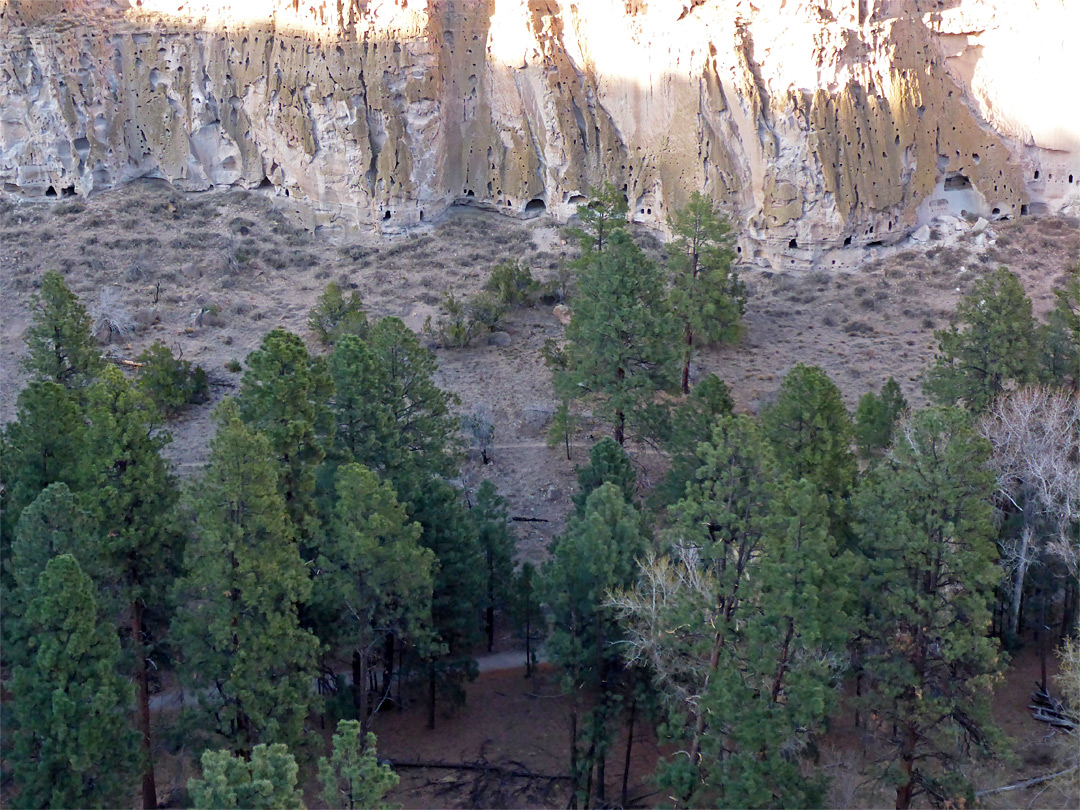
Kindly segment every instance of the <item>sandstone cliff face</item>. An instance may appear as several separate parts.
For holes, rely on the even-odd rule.
[[[145,176],[165,178],[184,190],[239,185],[309,202],[314,223],[347,222],[391,231],[432,219],[452,204],[466,202],[521,216],[544,210],[565,219],[590,188],[609,180],[624,188],[636,220],[658,224],[694,190],[704,189],[745,225],[744,258],[787,267],[806,266],[831,247],[893,242],[942,211],[1008,217],[1036,208],[1080,210],[1080,109],[1061,92],[1080,72],[1064,41],[1080,28],[1080,17],[1062,0],[433,0],[141,0],[8,0],[0,9],[0,182],[7,191],[26,195],[83,194]]]

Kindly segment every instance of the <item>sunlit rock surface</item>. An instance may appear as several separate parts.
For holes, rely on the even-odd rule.
[[[398,230],[434,218],[452,204],[467,202],[524,217],[543,210],[566,219],[590,188],[608,180],[624,188],[636,220],[658,224],[694,190],[704,189],[745,225],[744,258],[783,267],[806,267],[832,247],[894,242],[939,215],[1015,216],[1027,211],[1080,211],[1080,107],[1074,96],[1080,64],[1065,40],[1080,31],[1080,5],[1066,0],[452,0],[144,0],[132,3],[103,0],[0,0],[0,185],[25,196],[84,194],[141,177],[160,177],[189,190],[238,185],[308,202],[314,220]]]

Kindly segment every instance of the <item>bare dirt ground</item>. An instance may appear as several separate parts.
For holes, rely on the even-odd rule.
[[[181,476],[193,475],[207,459],[212,405],[232,392],[240,376],[226,367],[255,349],[268,331],[279,326],[299,332],[318,350],[306,326],[308,311],[331,279],[361,293],[371,316],[396,315],[418,331],[448,286],[467,296],[481,287],[493,266],[509,258],[525,261],[539,279],[551,278],[572,249],[551,220],[514,221],[466,208],[424,228],[389,239],[363,231],[307,231],[275,200],[251,191],[180,194],[161,182],[145,181],[85,199],[24,203],[0,196],[0,423],[14,418],[16,397],[25,379],[18,367],[31,297],[46,269],[58,269],[92,311],[110,287],[137,329],[104,351],[130,359],[158,339],[209,371],[214,402],[191,409],[169,425],[174,439],[168,452]],[[894,375],[912,406],[922,404],[920,373],[934,356],[933,330],[947,325],[957,301],[981,274],[1003,263],[1021,275],[1039,315],[1052,308],[1052,290],[1080,258],[1080,232],[1074,219],[1029,217],[994,224],[983,240],[962,233],[861,255],[865,259],[811,272],[740,271],[749,289],[745,336],[740,345],[704,351],[694,365],[697,376],[714,371],[731,385],[739,409],[754,413],[774,393],[786,371],[798,361],[821,365],[838,384],[849,406]],[[472,489],[489,476],[507,499],[518,522],[521,556],[538,562],[563,524],[575,486],[574,469],[602,428],[586,422],[576,437],[572,459],[545,444],[546,422],[554,406],[549,374],[539,354],[546,338],[559,338],[564,328],[547,306],[512,312],[505,327],[510,344],[496,347],[481,339],[465,350],[438,350],[438,383],[459,395],[463,414],[485,405],[496,415],[495,463],[483,466],[474,454],[463,467],[463,484]],[[470,689],[466,707],[427,732],[421,707],[377,718],[380,750],[387,757],[525,763],[533,771],[565,773],[566,706],[549,674],[530,682],[513,671],[484,674]],[[566,805],[560,784],[506,782],[463,774],[409,770],[392,799],[410,807]],[[1018,761],[981,776],[980,789],[1047,772],[1045,729],[1025,714],[1032,675],[1022,662],[1014,663],[996,701],[1004,726],[1020,740]],[[861,742],[840,732],[820,765],[837,771],[833,804],[875,806],[888,798],[869,791],[859,773]],[[993,797],[996,806],[1064,807],[1059,793],[1030,791]],[[174,786],[191,774],[192,753],[181,749],[168,760]],[[655,454],[639,449],[634,453],[646,487],[661,463]],[[652,766],[645,734],[634,776],[639,784]],[[656,235],[637,234],[654,257],[662,247]]]

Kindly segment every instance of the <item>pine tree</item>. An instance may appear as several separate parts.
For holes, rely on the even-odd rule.
[[[535,650],[538,643],[542,641],[545,635],[546,627],[542,609],[540,586],[542,584],[534,566],[526,561],[515,575],[513,588],[511,593],[510,608],[516,635],[524,641],[526,657],[526,678],[532,676],[536,655]]]
[[[829,501],[831,530],[835,537],[846,535],[847,502],[854,484],[857,467],[851,448],[854,430],[838,388],[821,368],[799,363],[784,377],[775,402],[764,410],[760,418],[763,435],[770,444],[781,470],[793,480],[805,478],[813,483]]]
[[[61,482],[77,489],[81,483],[79,466],[85,452],[85,417],[83,408],[73,395],[62,386],[54,382],[33,380],[20,392],[17,402],[17,419],[7,425],[0,439],[0,479],[5,483],[0,489],[0,556],[3,562],[3,582],[7,588],[11,584],[9,560],[15,527],[21,513],[50,484]]]
[[[590,494],[605,483],[614,483],[623,494],[628,504],[633,502],[637,477],[628,454],[612,437],[604,437],[590,449],[589,465],[576,468],[579,489],[572,499],[575,506],[575,514],[582,515]]]
[[[324,359],[311,357],[299,336],[278,328],[267,335],[259,348],[248,356],[238,401],[241,417],[246,424],[265,435],[279,464],[279,489],[285,501],[287,511],[302,541],[314,536],[318,523],[315,501],[315,469],[325,456],[324,443],[330,428],[330,414],[328,403],[333,388]]]
[[[7,665],[27,663],[28,657],[28,636],[24,620],[27,608],[37,592],[37,583],[48,562],[60,554],[70,554],[76,557],[85,556],[88,549],[92,549],[90,520],[78,503],[76,497],[64,483],[55,483],[46,488],[21,514],[16,528],[11,557],[11,570],[14,587],[5,591],[4,608],[0,615],[4,633],[3,656]]]
[[[329,370],[335,390],[332,406],[335,429],[330,457],[334,462],[362,464],[374,470],[385,470],[398,466],[403,460],[402,437],[395,418],[394,404],[384,398],[390,382],[382,362],[366,342],[354,335],[346,334],[338,340],[329,359]]]
[[[734,257],[730,244],[730,225],[717,212],[711,200],[695,191],[685,207],[674,212],[669,222],[673,237],[668,247],[672,286],[669,294],[671,306],[683,329],[683,361],[681,377],[682,393],[689,393],[690,364],[695,347],[704,344],[735,341],[741,332],[740,320],[745,308],[746,290],[731,265]]]
[[[314,701],[312,690],[318,641],[298,624],[298,605],[308,598],[311,586],[278,485],[278,472],[268,440],[241,423],[235,403],[226,401],[217,412],[218,432],[211,444],[211,457],[195,498],[196,529],[185,556],[186,575],[178,587],[178,595],[190,608],[177,616],[173,626],[182,658],[182,674],[189,687],[210,692],[203,706],[213,730],[224,738],[233,752],[248,753],[260,740],[275,739],[295,747],[301,740],[302,727]]]
[[[99,616],[92,582],[71,555],[63,554],[50,561],[41,573],[25,616],[31,660],[15,669],[11,686],[16,730],[14,750],[10,754],[16,783],[20,786],[19,807],[107,807],[130,806],[132,778],[138,769],[137,739],[124,720],[132,700],[130,687],[116,674],[120,646],[115,632]]]
[[[440,696],[456,704],[464,701],[463,680],[473,680],[479,672],[471,651],[480,640],[480,616],[484,598],[484,558],[475,527],[464,506],[459,491],[441,479],[429,478],[421,483],[408,488],[413,493],[408,506],[411,518],[422,525],[421,544],[433,552],[437,561],[434,571],[431,624],[434,631],[433,642],[416,651],[424,658],[428,681],[428,727],[434,729],[436,702]]]
[[[607,603],[607,594],[610,589],[630,587],[636,573],[635,560],[647,547],[640,515],[615,483],[604,483],[589,495],[582,514],[571,517],[565,534],[555,541],[551,558],[543,570],[545,596],[552,620],[547,653],[563,671],[563,688],[575,697],[571,715],[571,743],[570,762],[574,807],[581,798],[588,807],[593,798],[602,805],[605,799],[607,753],[613,741],[612,722],[618,710],[619,656],[617,642],[622,638],[615,612]]]
[[[798,761],[807,754],[834,704],[839,660],[830,653],[843,647],[849,626],[844,606],[851,601],[850,558],[841,554],[829,532],[825,500],[808,481],[789,482],[776,474],[776,464],[754,423],[746,417],[721,417],[709,442],[699,446],[699,467],[682,500],[671,510],[670,556],[645,560],[639,586],[614,598],[628,626],[629,640],[623,647],[631,663],[650,665],[670,717],[665,727],[678,754],[662,765],[659,778],[681,805],[753,807],[821,806],[824,780],[807,777]]]
[[[880,396],[869,391],[861,397],[855,414],[854,437],[860,455],[864,460],[869,460],[882,451],[891,443],[895,426],[902,413],[907,407],[907,403],[896,380],[891,376],[883,386]]]
[[[179,567],[182,536],[176,531],[174,509],[177,499],[177,488],[159,451],[171,440],[168,434],[154,432],[154,424],[160,417],[155,407],[113,367],[108,367],[88,391],[86,448],[83,463],[81,501],[95,524],[99,541],[92,552],[88,552],[87,565],[109,598],[108,607],[123,610],[131,675],[137,686],[137,724],[143,739],[143,754],[147,766],[143,786],[144,807],[156,807],[157,801],[151,752],[148,673],[153,634],[147,614],[163,621],[170,588]]]
[[[1080,262],[1076,267],[1069,271],[1065,285],[1061,288],[1054,290],[1055,306],[1048,316],[1047,323],[1039,328],[1043,352],[1044,376],[1051,383],[1063,384],[1069,378],[1074,391],[1080,392]]]
[[[663,411],[655,401],[658,392],[674,388],[678,325],[666,305],[662,280],[655,264],[648,260],[626,232],[616,229],[605,244],[604,250],[582,269],[570,323],[566,331],[565,366],[554,373],[555,391],[570,400],[588,396],[595,400],[594,414],[614,425],[614,438],[621,446],[625,441],[628,425],[641,436],[662,434]]]
[[[673,410],[671,434],[666,443],[666,448],[670,454],[671,467],[664,479],[652,494],[651,501],[656,506],[667,506],[675,503],[683,496],[686,483],[692,479],[697,466],[696,449],[699,443],[708,441],[714,425],[719,417],[733,414],[734,404],[727,384],[714,374],[710,374],[691,390],[691,394]]]
[[[206,750],[201,757],[203,779],[189,779],[188,789],[192,799],[192,806],[198,810],[217,810],[236,808],[247,810],[303,810],[303,795],[297,787],[298,766],[287,746],[279,743],[270,745],[262,744],[253,747],[249,761],[226,750]]]
[[[484,610],[488,652],[492,651],[494,646],[495,614],[497,610],[503,610],[508,606],[514,576],[513,563],[516,540],[509,527],[509,515],[505,499],[500,496],[491,481],[485,479],[477,491],[475,501],[470,511],[485,563],[485,589]]]
[[[954,324],[948,329],[935,332],[939,347],[935,364],[926,373],[923,391],[939,404],[952,405],[962,402],[971,412],[980,412],[1011,384],[1022,385],[1035,381],[1039,375],[1038,348],[1035,341],[1037,330],[1032,314],[1032,304],[1017,276],[1002,266],[974,285],[957,306]]]
[[[368,699],[372,659],[389,635],[402,642],[416,642],[426,632],[430,614],[434,554],[419,545],[420,525],[410,521],[390,484],[381,482],[375,474],[358,464],[348,464],[337,469],[334,512],[318,557],[313,599],[330,617],[322,639],[352,648],[354,708],[365,734],[370,727],[370,714],[375,708]],[[383,685],[384,697],[391,688],[388,678]]]
[[[32,321],[25,338],[28,350],[22,366],[35,378],[55,382],[69,389],[77,389],[88,385],[102,369],[102,362],[93,336],[90,317],[76,295],[68,289],[61,275],[55,271],[49,271],[42,277],[41,290],[32,300]]]
[[[959,742],[979,753],[990,753],[1000,737],[989,721],[990,690],[1000,667],[995,641],[987,637],[991,618],[990,607],[1001,572],[997,569],[991,501],[995,482],[988,468],[990,445],[969,427],[964,413],[953,409],[933,409],[915,413],[902,423],[890,454],[860,491],[856,500],[858,537],[867,562],[866,601],[870,605],[864,632],[871,643],[863,665],[872,690],[864,702],[876,718],[883,744],[893,752],[886,776],[896,785],[896,808],[907,809],[918,794],[925,793],[937,804],[973,801]]]
[[[374,734],[362,731],[361,724],[355,721],[340,721],[333,737],[333,750],[330,758],[322,757],[319,761],[319,779],[324,789],[322,798],[327,807],[349,810],[364,810],[387,807],[383,801],[385,795],[399,784],[399,778],[388,765],[379,762],[376,752],[377,741]]]
[[[628,205],[625,194],[610,183],[606,183],[602,190],[590,192],[590,202],[577,206],[578,226],[567,230],[567,235],[578,241],[581,255],[570,264],[578,270],[583,270],[603,253],[609,244],[612,236],[617,232],[626,233]]]

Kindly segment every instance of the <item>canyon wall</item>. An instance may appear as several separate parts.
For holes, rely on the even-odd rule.
[[[367,226],[391,232],[431,220],[455,203],[469,203],[524,217],[543,210],[565,220],[591,188],[609,180],[624,189],[636,220],[659,225],[694,190],[705,190],[743,225],[743,258],[774,266],[807,267],[833,247],[895,242],[940,214],[1001,217],[1042,210],[1080,213],[1080,107],[1073,96],[1080,65],[1066,49],[1066,36],[1080,31],[1077,4],[1062,0],[428,0],[0,0],[0,188],[24,196],[85,194],[142,177],[164,178],[185,190],[241,185],[305,202],[313,223]]]

